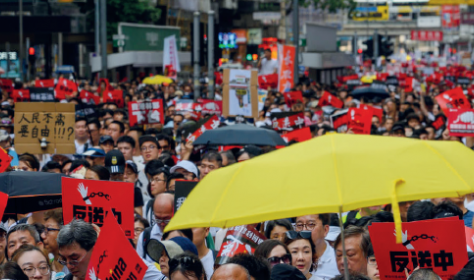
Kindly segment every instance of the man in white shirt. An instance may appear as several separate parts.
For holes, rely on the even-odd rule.
[[[310,215],[298,217],[297,216],[295,225],[296,231],[306,231],[308,230],[312,232],[312,239],[316,247],[316,253],[318,260],[316,272],[312,274],[325,280],[331,279],[340,274],[338,270],[337,265],[334,248],[325,240],[325,238],[329,231],[330,218],[330,214],[317,214],[315,215]]]
[[[207,276],[207,280],[209,280],[214,272],[214,256],[212,250],[208,249],[205,241],[206,237],[209,233],[209,228],[193,228],[193,240],[192,240],[198,251],[198,256],[202,263]]]
[[[276,60],[272,60],[271,57],[271,50],[269,49],[265,49],[264,54],[264,56],[261,56],[257,64],[257,66],[259,69],[259,74],[262,75],[267,75],[277,73],[278,69],[278,63]]]
[[[88,128],[87,125],[87,121],[85,118],[79,117],[80,118],[76,118],[75,125],[75,140],[76,154],[81,154],[85,152],[91,146],[89,138]]]

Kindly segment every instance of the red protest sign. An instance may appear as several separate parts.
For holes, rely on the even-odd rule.
[[[276,73],[272,74],[266,75],[259,75],[258,78],[258,84],[260,89],[277,88],[278,84],[278,74]]]
[[[372,110],[373,115],[378,117],[379,121],[382,121],[383,115],[383,109],[379,107],[372,106],[365,104],[359,104],[358,107],[359,108],[365,109]]]
[[[103,103],[115,103],[119,108],[123,108],[124,106],[123,91],[121,90],[114,90],[110,91],[105,91],[103,95]]]
[[[447,110],[451,108],[466,109],[470,109],[471,107],[469,103],[469,102],[465,96],[461,87],[458,87],[453,89],[442,93],[435,97],[436,100],[445,115],[449,115],[449,110]]]
[[[220,250],[214,263],[220,265],[227,262],[229,258],[240,253],[249,254],[253,255],[257,246],[263,242],[266,238],[262,235],[253,227],[249,225],[244,226],[240,226],[234,227],[229,228],[224,239]]]
[[[414,78],[412,77],[406,77],[405,80],[405,92],[413,92],[413,84]]]
[[[160,123],[164,124],[164,118],[163,103],[162,99],[154,99],[150,101],[134,102],[128,102],[129,118],[130,126],[147,124],[151,124]]]
[[[211,116],[213,117],[208,118],[206,122],[199,128],[191,134],[186,138],[186,141],[194,141],[200,136],[207,130],[210,130],[218,128],[220,124],[219,118],[215,115]]]
[[[466,243],[468,251],[473,252],[474,252],[474,231],[473,229],[468,227],[464,227],[465,231],[465,233]]]
[[[431,269],[444,280],[452,279],[455,274],[461,270],[468,260],[466,250],[466,240],[463,220],[443,219],[437,219],[433,220],[402,223],[402,237],[403,243],[399,244],[396,243],[395,228],[394,223],[374,223],[369,227],[369,231],[371,238],[377,263],[388,264],[379,266],[380,280],[399,278],[406,278],[404,270],[406,266],[410,273],[418,266],[422,269]]]
[[[283,112],[281,113],[271,113],[272,126],[274,130],[280,130],[290,128],[301,128],[305,126],[304,119],[304,113],[302,112]]]
[[[328,106],[332,106],[336,108],[343,108],[344,104],[343,101],[342,101],[333,95],[332,95],[328,92],[326,90],[320,99],[318,105],[319,107]]]
[[[57,99],[61,100],[65,99],[67,95],[71,95],[75,92],[77,92],[77,86],[75,82],[64,78],[60,78],[57,83],[55,88],[56,96]]]
[[[289,132],[284,135],[282,135],[282,137],[287,143],[293,140],[297,141],[298,142],[302,142],[308,140],[312,138],[311,132],[309,127],[305,127],[305,128],[300,129]]]
[[[22,89],[20,90],[13,90],[11,96],[13,98],[14,102],[26,102],[30,101],[30,91],[27,89]]]
[[[201,113],[204,114],[218,115],[222,115],[222,101],[217,101],[204,99],[200,102],[202,103],[201,108]]]
[[[474,109],[449,109],[448,122],[448,129],[451,136],[474,136]]]
[[[350,130],[356,134],[370,134],[372,122],[372,117],[373,115],[372,110],[368,109],[367,110],[360,108],[350,108],[348,112],[348,125],[347,129]]]
[[[13,84],[12,80],[8,79],[0,79],[0,89],[1,87],[2,91],[7,91],[5,92],[11,93],[13,90]]]
[[[299,102],[303,103],[303,96],[301,91],[294,91],[292,92],[286,92],[284,93],[284,97],[286,105],[290,108],[295,104]]]
[[[9,196],[6,194],[2,192],[0,192],[0,217],[3,217],[4,212],[7,205],[8,200]]]
[[[348,109],[343,109],[345,110],[341,110],[330,116],[332,126],[338,132],[346,132],[347,130],[347,124],[349,120],[348,115]]]
[[[2,173],[10,166],[11,160],[10,156],[8,154],[4,149],[0,148],[0,173]]]
[[[197,109],[195,108],[201,108],[200,104],[199,103],[189,102],[179,102],[175,104],[175,109],[177,112],[182,111],[192,111]]]
[[[46,79],[42,80],[36,80],[35,83],[35,87],[44,88],[50,87],[54,87],[55,86],[54,81],[54,79]]]
[[[86,276],[86,280],[108,279],[125,279],[142,280],[147,270],[147,266],[140,257],[124,235],[120,227],[112,215],[107,215],[104,225],[101,230],[100,234],[93,249],[88,266]]]
[[[90,104],[92,100],[93,102],[96,105],[100,103],[100,96],[94,94],[94,93],[86,91],[87,90],[81,90],[80,94],[79,96],[82,101],[82,102]]]
[[[62,191],[63,213],[64,223],[67,224],[74,218],[83,219],[84,221],[93,223],[101,227],[104,223],[105,214],[110,207],[121,227],[128,239],[134,237],[134,207],[133,203],[134,191],[134,187],[132,183],[109,181],[90,180],[69,178],[62,177]]]

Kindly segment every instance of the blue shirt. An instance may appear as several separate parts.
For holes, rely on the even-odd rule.
[[[472,228],[472,221],[474,217],[474,212],[468,210],[463,216],[464,223],[466,227]]]

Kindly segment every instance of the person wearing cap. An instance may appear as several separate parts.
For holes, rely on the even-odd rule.
[[[114,141],[111,136],[107,135],[105,135],[100,137],[99,144],[100,148],[106,153],[114,149]]]
[[[125,160],[123,155],[120,151],[116,150],[111,150],[106,154],[105,159],[105,167],[109,170],[110,174],[110,180],[113,181],[123,181],[125,168]]]
[[[398,122],[393,125],[391,130],[390,132],[390,136],[401,137],[405,137],[405,127],[403,123]]]
[[[104,162],[106,153],[105,154],[104,150],[97,148],[89,148],[89,149],[81,155],[89,162],[91,166],[98,165],[104,166]]]
[[[304,274],[299,270],[297,268],[287,264],[277,264],[272,268],[271,273],[270,279],[273,280],[285,280],[289,279],[296,280],[306,280],[306,278]]]
[[[317,214],[302,216],[296,218],[295,229],[297,231],[311,231],[311,239],[316,246],[316,250],[315,254],[318,260],[317,265],[317,270],[312,274],[325,280],[330,279],[339,274],[337,267],[337,264],[335,256],[335,251],[325,239],[329,231],[330,218],[330,214]]]
[[[329,244],[330,246],[334,248],[334,243],[336,239],[339,235],[341,231],[339,223],[339,218],[337,214],[330,214],[331,216],[331,218],[329,226],[329,231],[325,238],[325,239]]]
[[[143,197],[140,188],[137,187],[136,184],[138,177],[138,171],[137,166],[133,161],[129,160],[128,159],[125,163],[125,168],[123,176],[123,181],[125,182],[129,182],[134,184],[134,209],[141,217],[143,212],[142,206],[143,207],[144,206]]]
[[[177,172],[175,173],[180,173],[184,175],[185,179],[191,181],[198,181],[199,177],[198,169],[197,168],[195,164],[190,161],[186,160],[182,160],[176,165],[171,168],[170,171],[171,174]]]

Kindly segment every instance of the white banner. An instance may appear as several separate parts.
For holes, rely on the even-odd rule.
[[[180,72],[180,65],[178,57],[178,52],[177,47],[176,38],[174,35],[167,37],[164,39],[163,58],[163,72],[165,72],[166,67],[171,64],[172,68],[172,72],[167,75],[172,78],[176,78],[177,74],[177,72]]]

